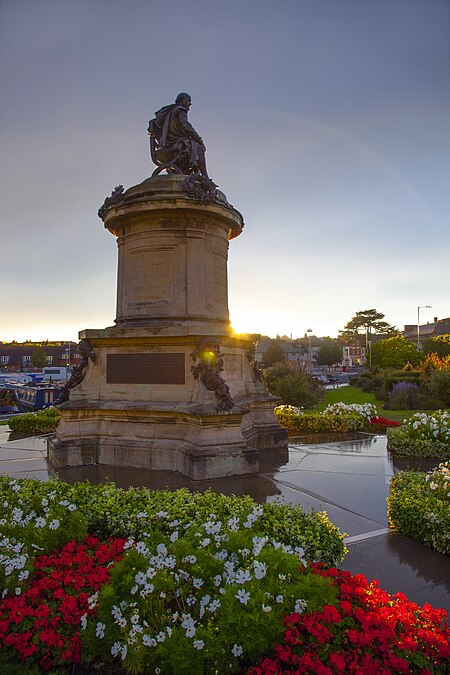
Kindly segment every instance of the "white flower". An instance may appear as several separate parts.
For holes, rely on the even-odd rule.
[[[195,640],[193,643],[194,648],[198,650],[202,650],[204,648],[205,644],[203,640]]]
[[[204,580],[200,578],[194,578],[192,583],[193,583],[194,588],[200,589],[203,584],[204,584]]]
[[[148,517],[148,515],[146,511],[144,511],[136,514],[136,518],[143,519]]]
[[[166,638],[166,634],[164,631],[160,631],[157,635],[156,638],[157,642],[164,642]]]
[[[19,582],[20,582],[28,578],[29,574],[29,570],[24,570],[20,572],[18,578]]]
[[[96,625],[96,637],[100,639],[102,639],[104,638],[105,630],[106,625],[104,623],[100,622],[99,621]]]
[[[242,655],[243,654],[243,650],[242,646],[235,644],[234,644],[231,650],[232,653],[236,658]]]
[[[191,638],[195,636],[196,631],[195,627],[191,627],[187,629],[185,633],[186,637]]]
[[[272,609],[272,607],[270,606],[266,606],[263,602],[262,607],[263,612],[267,612],[266,613],[271,611]]]
[[[248,581],[251,581],[252,577],[249,571],[245,570],[239,569],[236,575],[235,579],[236,583],[241,584],[243,584]]]
[[[215,600],[214,600],[209,604],[208,608],[211,613],[213,613],[221,606],[221,602],[217,599]]]
[[[259,561],[255,560],[253,564],[254,566],[254,574],[256,579],[260,580],[264,578],[266,576],[267,572],[267,566],[266,564]]]
[[[229,527],[231,532],[235,532],[239,530],[239,519],[235,517],[228,519],[227,523]]]
[[[85,630],[87,626],[87,615],[86,613],[81,616],[80,623],[83,630]]]
[[[159,543],[156,549],[158,554],[161,556],[165,557],[166,556],[168,551],[166,545],[163,543]]]
[[[140,571],[135,575],[134,579],[137,585],[142,585],[146,584],[147,580],[147,575],[144,573]]]
[[[297,613],[302,614],[304,610],[305,610],[307,606],[307,602],[305,600],[301,599],[297,599],[294,610]]]
[[[199,542],[199,546],[201,547],[205,547],[209,545],[211,543],[211,539],[209,538],[204,538]]]
[[[49,527],[51,530],[55,530],[59,528],[60,523],[59,519],[54,519],[49,523]]]
[[[143,542],[138,542],[136,545],[136,550],[139,554],[148,555],[149,551],[145,543]]]
[[[216,575],[213,580],[214,581],[214,585],[217,587],[221,585],[222,579],[221,575]]]
[[[75,504],[72,503],[68,505],[68,509],[71,513],[72,512],[77,508]]]
[[[235,596],[240,602],[241,603],[246,605],[250,597],[250,593],[245,591],[242,589],[240,590],[239,590]]]
[[[44,528],[46,524],[46,520],[44,518],[40,517],[38,517],[35,522],[35,527],[38,528]]]
[[[178,540],[179,536],[178,531],[174,531],[170,536],[170,540],[172,543]]]
[[[224,549],[221,550],[221,551],[214,554],[214,558],[217,560],[224,560],[227,558],[228,554],[228,552]]]
[[[281,595],[277,595],[275,599],[276,602],[279,603],[283,602],[284,598],[284,596],[280,594]]]
[[[150,636],[146,635],[144,635],[142,639],[144,646],[155,647],[157,644],[156,640],[154,638],[150,638]]]

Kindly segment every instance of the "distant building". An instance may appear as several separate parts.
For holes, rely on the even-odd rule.
[[[434,321],[432,323],[428,322],[425,324],[419,326],[420,342],[428,338],[449,334],[450,334],[450,318],[438,319],[438,317],[434,317]],[[406,339],[412,342],[417,342],[418,338],[418,333],[417,324],[413,325],[405,325],[403,334]]]
[[[366,346],[356,343],[349,345],[343,345],[343,354],[342,367],[349,368],[354,368],[360,366],[364,366],[366,358]]]
[[[77,343],[72,342],[50,343],[37,343],[28,342],[24,343],[0,343],[0,371],[9,373],[28,372],[40,372],[43,370],[32,365],[31,357],[34,351],[41,347],[47,356],[47,366],[51,366],[56,368],[63,367],[68,365],[73,366],[78,364],[81,356],[76,352],[77,348]]]

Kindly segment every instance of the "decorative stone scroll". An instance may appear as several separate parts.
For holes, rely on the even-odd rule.
[[[63,388],[58,398],[54,403],[54,405],[59,405],[69,400],[69,396],[70,390],[79,385],[84,379],[90,359],[95,362],[96,358],[96,354],[92,347],[91,342],[87,339],[83,339],[78,343],[77,350],[82,356],[80,364],[74,367],[71,377]]]
[[[248,350],[246,355],[248,360],[252,377],[255,382],[262,382],[262,369],[260,365],[256,359],[256,343],[252,343],[252,346]]]
[[[220,351],[220,346],[217,339],[205,337],[198,344],[195,351],[191,355],[195,364],[191,368],[194,378],[200,380],[208,391],[214,391],[218,401],[217,406],[217,411],[230,411],[234,406],[234,402],[230,394],[229,387],[219,373],[223,370],[223,355]]]

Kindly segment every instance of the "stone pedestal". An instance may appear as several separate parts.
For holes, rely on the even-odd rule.
[[[269,395],[259,376],[254,360],[253,337],[234,336],[229,324],[227,276],[228,241],[242,232],[243,218],[218,190],[214,196],[186,194],[186,175],[156,176],[106,201],[101,213],[106,228],[117,237],[119,258],[118,267],[117,311],[115,326],[104,329],[82,331],[79,337],[90,342],[92,351],[84,369],[82,382],[70,392],[70,399],[60,406],[61,418],[56,434],[49,442],[49,459],[55,467],[97,463],[178,471],[196,480],[258,472],[259,452],[270,449],[287,449],[287,433],[277,423],[272,411],[277,399]]]

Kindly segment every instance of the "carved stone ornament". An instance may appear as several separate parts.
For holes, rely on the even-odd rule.
[[[77,350],[82,356],[80,364],[74,367],[70,378],[61,391],[60,395],[54,404],[59,405],[69,400],[69,391],[79,385],[84,379],[90,359],[95,363],[96,355],[89,340],[83,339],[78,343]]]
[[[124,190],[123,184],[115,187],[110,196],[106,198],[103,204],[98,211],[98,215],[102,220],[108,209],[115,204],[120,202],[123,194]]]
[[[199,174],[191,174],[183,181],[182,188],[184,192],[188,197],[204,202],[209,202],[216,201],[219,197],[219,192],[217,189],[215,184],[209,179]]]
[[[230,411],[234,406],[234,402],[230,394],[229,387],[219,373],[223,370],[223,354],[221,354],[218,340],[214,338],[203,338],[198,344],[195,351],[191,355],[195,364],[191,368],[194,378],[200,380],[208,391],[214,391],[218,401],[217,406],[217,411]]]
[[[257,381],[262,382],[262,369],[260,365],[256,359],[256,344],[258,343],[253,343],[249,349],[246,354],[248,362],[249,362],[250,370],[252,377],[255,382]]]

